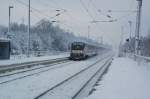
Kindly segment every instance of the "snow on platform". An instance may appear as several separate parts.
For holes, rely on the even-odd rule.
[[[60,53],[57,55],[44,56],[38,57],[28,57],[30,58],[26,57],[21,57],[20,55],[20,60],[18,56],[18,58],[14,58],[9,60],[0,60],[0,66],[10,65],[13,64],[17,64],[29,62],[39,61],[46,60],[54,59],[58,58],[69,57],[69,53],[67,52],[65,53],[61,53],[60,55]]]
[[[126,58],[116,58],[112,63],[112,64],[109,69],[107,74],[103,77],[102,81],[99,82],[99,86],[96,87],[96,91],[92,94],[86,98],[84,99],[150,99],[150,64],[140,64],[140,65],[136,62],[130,59]]]

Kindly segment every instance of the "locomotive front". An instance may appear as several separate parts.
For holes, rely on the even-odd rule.
[[[85,58],[84,52],[85,44],[82,42],[74,42],[73,44],[72,42],[71,48],[70,59],[75,60],[80,60]]]

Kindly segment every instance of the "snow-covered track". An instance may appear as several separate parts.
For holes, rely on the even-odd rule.
[[[2,75],[0,75],[0,80],[2,78],[9,77],[12,79],[8,79],[7,81],[7,79],[3,81],[0,81],[0,84],[3,84],[8,83],[13,81],[22,79],[26,77],[34,76],[34,75],[49,71],[53,69],[61,68],[68,65],[68,64],[72,64],[74,63],[68,60],[64,61],[66,60],[55,63],[51,64],[53,63],[49,64],[46,64],[36,68],[30,69],[25,70],[13,73]],[[18,77],[13,77],[13,76],[17,76]],[[23,74],[26,73],[28,74]],[[60,66],[57,66],[58,65]]]
[[[79,96],[82,91],[94,77],[98,75],[101,70],[102,70],[101,74],[98,77],[103,74],[103,73],[108,66],[108,64],[110,64],[112,58],[112,54],[110,57],[110,55],[108,56],[103,58],[88,66],[75,74],[71,76],[59,83],[45,91],[34,98],[35,99],[50,99],[48,98],[53,99],[77,99],[75,98]],[[74,86],[78,88],[73,94],[70,94],[66,96],[64,95],[63,94],[61,98],[61,94],[59,97],[59,93],[61,93],[58,91],[68,90],[66,86],[70,86],[68,85],[73,86]],[[88,76],[85,81],[81,82],[80,86],[77,86],[76,82],[79,82],[84,79],[81,79],[84,77],[85,79],[86,75],[88,75]],[[52,94],[55,93],[57,94],[53,96]],[[97,65],[100,63],[101,63],[101,66]],[[87,74],[90,73],[90,75]],[[95,82],[94,85],[96,82],[95,80]],[[72,91],[71,89],[70,91]]]
[[[106,61],[101,68],[99,68],[93,76],[79,89],[74,95],[71,99],[81,99],[87,96],[88,94],[89,96],[89,93],[92,89],[94,85],[95,85],[98,80],[98,79],[102,77],[104,73],[110,65],[112,61],[112,57]]]
[[[66,61],[68,60],[68,57],[63,57],[65,58],[60,58],[48,60],[36,61],[30,62],[20,63],[8,65],[0,66],[0,74],[7,72],[14,71],[14,70],[18,70],[22,69],[29,68],[36,66],[41,65],[51,64],[59,62]]]

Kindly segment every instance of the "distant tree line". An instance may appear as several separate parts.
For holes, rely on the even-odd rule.
[[[58,26],[54,26],[50,21],[43,19],[36,24],[37,25],[31,26],[31,33],[30,50],[33,51],[66,51],[68,50],[68,46],[71,42],[76,40],[77,38],[76,36],[71,33],[68,32],[62,29]],[[28,29],[27,25],[23,24],[13,23],[11,25],[10,31],[12,32],[8,33],[7,30],[8,32],[8,28],[4,26],[0,26],[0,37],[3,37],[11,39],[11,44],[12,54],[25,54],[27,52],[28,42],[28,34],[27,29]]]

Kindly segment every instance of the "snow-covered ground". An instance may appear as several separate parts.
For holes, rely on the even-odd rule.
[[[89,96],[84,99],[150,99],[150,64],[146,63],[140,63],[140,64],[136,62],[131,59],[127,58],[115,58],[107,73],[103,78],[98,84],[100,85],[98,86],[96,86],[96,91],[95,91]]]
[[[69,77],[82,70],[95,62],[103,57],[108,56],[106,55],[101,55],[99,56],[98,56],[91,58],[87,60],[81,61],[73,61],[73,64],[68,63],[58,64],[57,67],[62,67],[60,68],[50,69],[44,72],[38,73],[24,78],[1,84],[0,85],[0,99],[32,99],[46,90],[50,88],[63,81]],[[21,74],[20,74],[18,75],[23,75]],[[34,70],[33,73],[35,72]],[[4,80],[3,77],[2,79]],[[1,82],[1,78],[0,80]],[[7,77],[6,78],[7,80]]]
[[[16,58],[12,58],[9,60],[0,60],[0,66],[8,65],[15,64],[23,63],[28,62],[40,61],[45,60],[55,59],[58,58],[69,57],[69,52],[66,52],[62,53],[60,55],[60,53],[56,55],[45,56],[37,57],[28,57],[30,58],[26,57],[22,57],[22,56]]]
[[[85,84],[98,70],[99,69],[103,66],[110,57],[108,59],[108,57],[104,59],[100,62],[96,64],[89,69],[83,72],[69,80],[65,83],[64,83],[60,86],[56,88],[55,89],[50,91],[45,95],[38,99],[74,99],[73,97]],[[79,99],[81,99],[85,96],[80,95],[82,96],[79,96]]]

